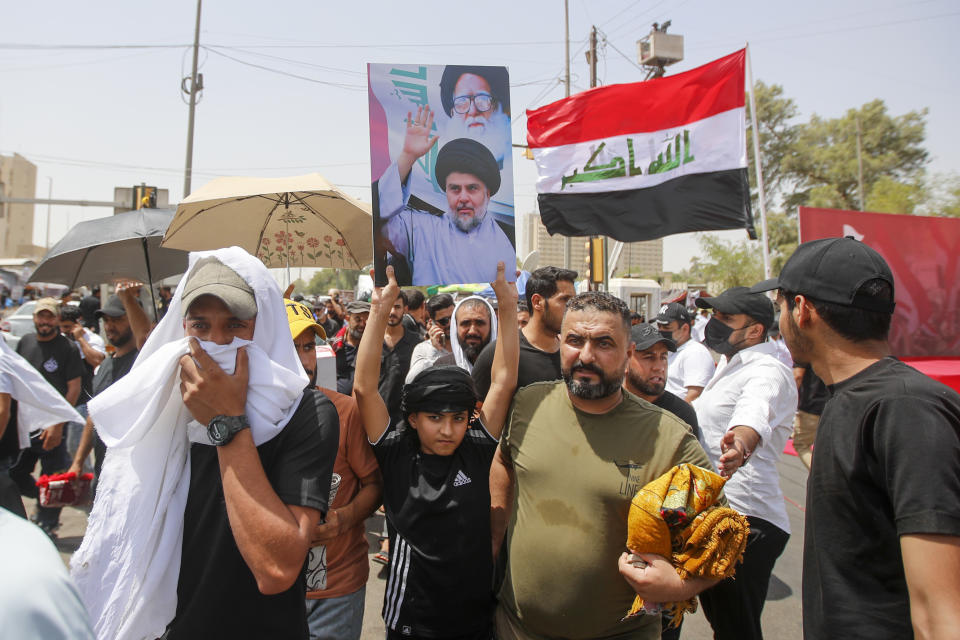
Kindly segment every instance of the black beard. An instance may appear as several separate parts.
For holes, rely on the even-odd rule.
[[[54,327],[43,325],[35,325],[35,330],[38,336],[45,337],[50,336],[59,331],[59,327]]]
[[[121,348],[127,345],[133,337],[132,330],[128,329],[127,331],[121,334],[114,339],[110,339],[110,342],[114,347]]]
[[[638,390],[641,394],[650,396],[659,397],[665,390],[665,382],[658,385],[651,385],[628,369],[626,372],[626,378],[630,386],[631,386]]]
[[[623,374],[616,379],[608,378],[596,365],[583,363],[578,360],[569,370],[563,370],[562,375],[568,389],[574,396],[588,400],[604,398],[614,395],[621,387],[623,383]],[[591,371],[600,376],[600,381],[596,383],[589,383],[576,380],[572,377],[578,370]]]
[[[473,364],[476,360],[480,353],[489,341],[489,340],[475,344],[467,343],[461,345],[464,354],[470,364]]]

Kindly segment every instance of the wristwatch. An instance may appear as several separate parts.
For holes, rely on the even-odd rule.
[[[231,441],[235,434],[250,426],[246,416],[242,414],[238,416],[232,416],[218,415],[213,418],[207,426],[208,436],[212,444],[216,446],[223,446],[227,444]]]

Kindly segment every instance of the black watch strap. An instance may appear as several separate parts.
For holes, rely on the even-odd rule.
[[[242,414],[238,416],[231,416],[219,415],[214,417],[207,426],[208,436],[212,444],[216,446],[223,446],[229,443],[237,433],[250,426],[246,416]]]

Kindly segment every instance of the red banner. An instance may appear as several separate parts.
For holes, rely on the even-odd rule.
[[[803,242],[828,237],[853,236],[877,250],[889,264],[895,279],[896,308],[891,329],[890,343],[894,354],[899,357],[960,357],[960,219],[899,215],[800,207],[799,212],[800,238]]]

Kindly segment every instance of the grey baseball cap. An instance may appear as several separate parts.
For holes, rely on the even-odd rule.
[[[348,314],[369,313],[371,309],[371,306],[369,302],[358,300],[348,302],[346,306],[346,311]]]
[[[184,315],[188,311],[192,303],[198,298],[204,295],[211,295],[221,300],[238,319],[249,320],[257,315],[257,306],[255,294],[251,286],[235,271],[213,256],[199,260],[185,283],[182,299]]]

